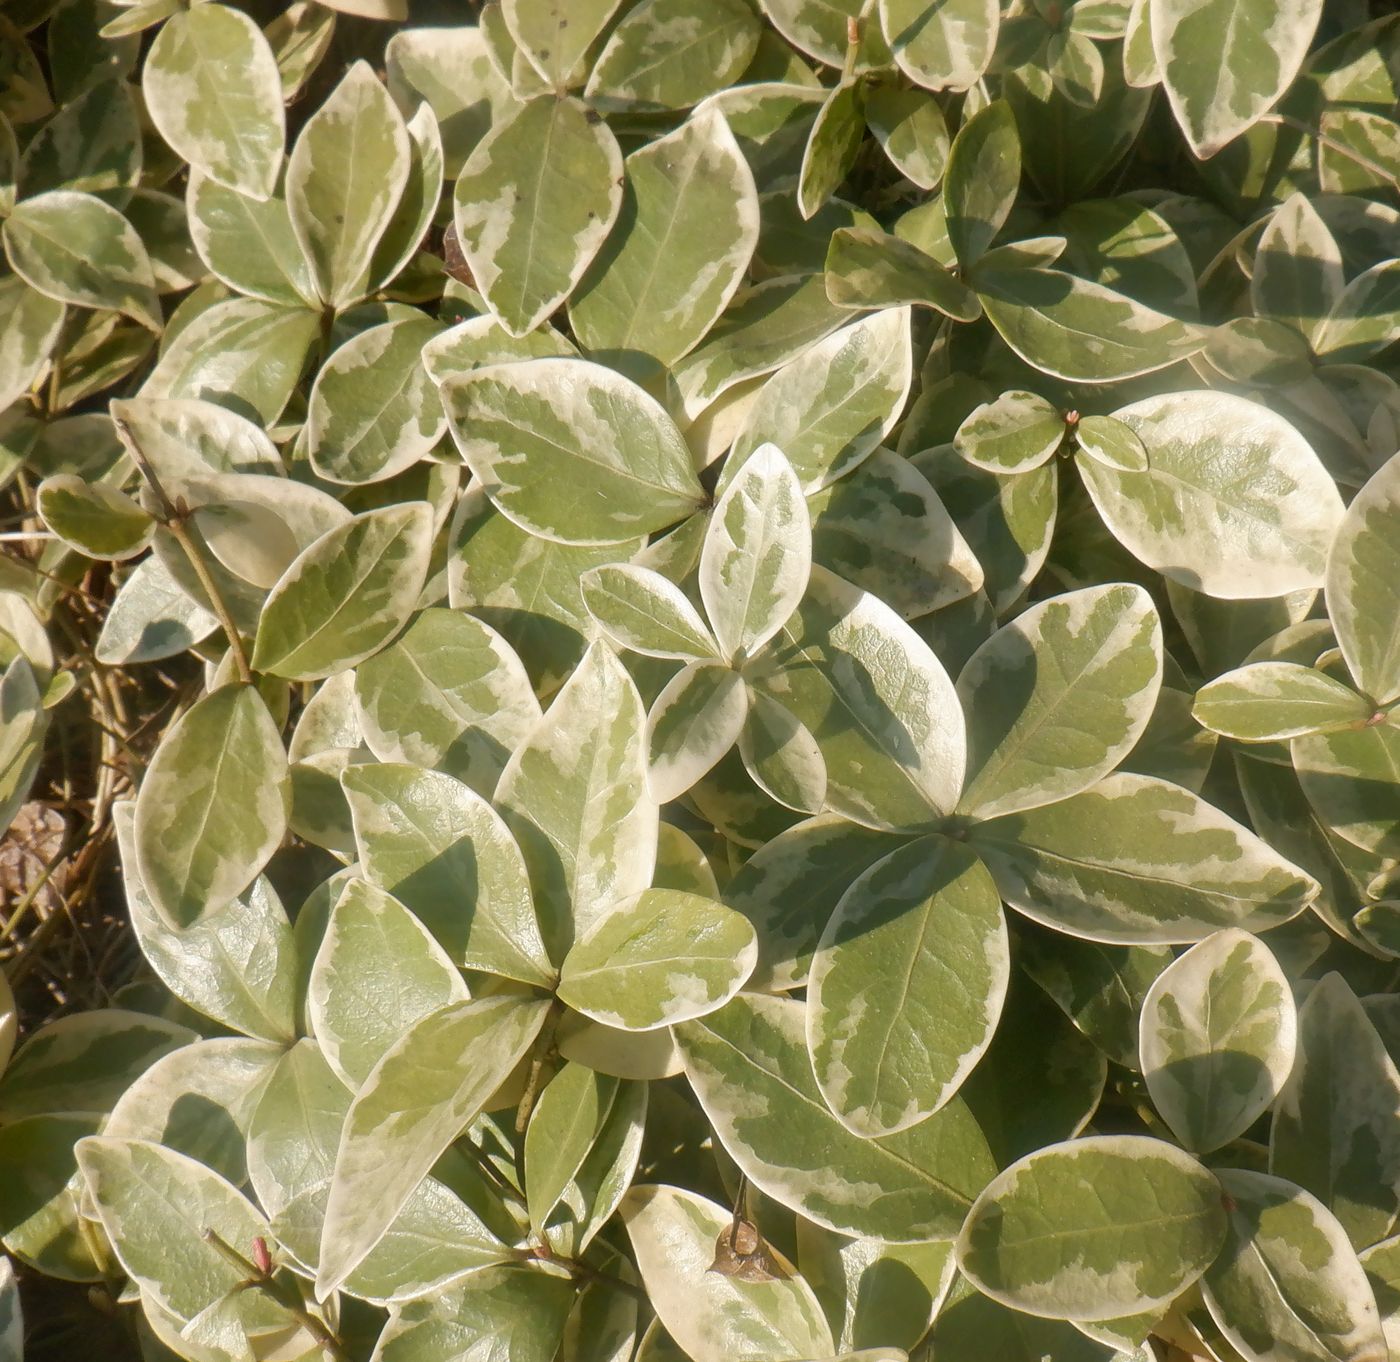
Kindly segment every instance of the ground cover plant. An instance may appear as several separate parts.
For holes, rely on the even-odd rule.
[[[0,460],[7,514],[0,572],[0,878],[0,1362],[86,1356],[198,1362],[817,1362],[1382,1362],[1400,1346],[1400,15],[1348,0],[496,0],[483,4],[6,0],[0,12]]]

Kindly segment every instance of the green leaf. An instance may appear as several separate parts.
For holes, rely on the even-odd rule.
[[[1364,723],[1373,711],[1372,706],[1352,689],[1316,669],[1290,662],[1254,662],[1215,679],[1199,691],[1191,713],[1206,728],[1247,743],[1285,740],[1333,728],[1350,727]]]
[[[758,689],[785,706],[817,739],[827,766],[829,807],[851,819],[878,828],[900,829],[925,825],[951,810],[960,791],[965,757],[962,717],[951,681],[928,647],[882,602],[820,568],[813,568],[806,597],[763,657],[764,672],[751,678]]]
[[[325,1218],[316,1290],[323,1300],[363,1261],[444,1149],[472,1121],[528,1049],[543,1022],[548,1005],[542,1000],[504,996],[451,1004],[425,1016],[380,1060],[353,1101],[342,1132]]]
[[[1142,441],[1130,427],[1112,417],[1091,415],[1082,418],[1075,424],[1073,434],[1080,450],[1087,456],[1112,469],[1133,472],[1147,471],[1149,464],[1147,452]]]
[[[441,137],[431,110],[421,104],[405,124],[409,138],[410,166],[408,179],[400,199],[371,259],[368,289],[392,289],[397,282],[402,287],[404,283],[399,276],[418,254],[421,244],[427,240],[438,207],[444,180]],[[418,284],[409,282],[408,289],[417,288]]]
[[[266,1292],[235,1292],[245,1274],[204,1238],[206,1229],[245,1253],[255,1238],[268,1236],[267,1221],[232,1185],[196,1161],[150,1142],[97,1136],[80,1140],[77,1146],[77,1160],[101,1221],[125,1270],[153,1302],[185,1323],[227,1296],[233,1295],[235,1317],[244,1328],[266,1331],[292,1325],[292,1316]]]
[[[364,741],[379,760],[436,768],[463,781],[484,796],[493,791],[508,757],[538,721],[541,713],[522,663],[498,633],[479,620],[463,613],[436,608],[424,611],[391,646],[363,662],[355,670],[354,687]]]
[[[142,164],[140,127],[129,88],[123,81],[107,80],[96,84],[61,109],[29,142],[19,168],[19,195],[29,198],[49,190],[65,189],[103,195],[116,206],[127,206],[130,191],[139,183]]]
[[[676,131],[641,148],[627,158],[622,203],[617,223],[570,302],[569,315],[576,336],[591,352],[607,351],[621,362],[643,354],[671,366],[703,338],[740,287],[759,235],[759,206],[753,176],[727,123],[716,110],[698,111]]]
[[[903,1132],[867,1140],[851,1132],[829,1111],[817,1087],[805,1043],[802,1002],[742,993],[722,1010],[676,1028],[688,1078],[721,1143],[755,1185],[784,1205],[831,1230],[904,1243],[952,1235],[967,1213],[971,1199],[992,1175],[993,1165],[984,1139],[964,1104],[956,1096],[936,1115]]]
[[[455,962],[523,982],[551,986],[555,977],[539,931],[522,853],[501,818],[481,796],[448,774],[383,762],[347,767],[341,780],[354,823],[356,848],[367,878],[407,907],[425,924]]]
[[[1249,0],[1241,6],[1227,0],[1196,4],[1182,0],[1151,0],[1149,7],[1153,49],[1173,113],[1195,156],[1204,161],[1252,126],[1276,102],[1293,81],[1309,48],[1322,8],[1320,0]],[[1211,61],[1201,61],[1202,51],[1212,52]]]
[[[432,510],[425,502],[407,502],[365,512],[340,527],[328,531],[297,555],[274,587],[262,612],[252,658],[253,668],[296,680],[317,680],[370,657],[392,639],[416,601],[426,577],[432,537]]]
[[[986,314],[1011,349],[1035,369],[1074,382],[1116,382],[1162,369],[1202,349],[1207,334],[1200,328],[1163,313],[1116,289],[1056,269],[1036,266],[1008,269],[1007,262],[989,257],[974,272],[971,282]]]
[[[29,1036],[14,1054],[0,1080],[0,1123],[55,1112],[105,1117],[131,1082],[159,1058],[189,1043],[195,1036],[188,1028],[165,1019],[115,1008],[99,1008],[62,1017],[46,1024]]]
[[[23,1362],[24,1327],[21,1302],[12,1263],[6,1258],[0,1260],[0,1359],[4,1362]]]
[[[612,32],[589,77],[586,94],[591,104],[601,109],[655,110],[682,109],[733,83],[749,64],[758,44],[760,26],[752,9],[741,0],[646,0],[632,7]]]
[[[289,803],[288,768],[280,733],[256,688],[233,684],[203,697],[169,729],[148,768],[137,795],[133,835],[138,872],[155,911],[175,929],[186,928],[223,908],[248,886],[283,840]]]
[[[1061,931],[1103,942],[1151,944],[1197,941],[1226,926],[1259,932],[1296,916],[1318,893],[1318,884],[1241,825],[1184,789],[1149,777],[1119,773],[1105,778],[1091,789],[1054,804],[973,825],[968,838],[991,870],[1004,900],[1033,919]]]
[[[958,810],[980,820],[1052,803],[1088,789],[1120,764],[1145,731],[1157,698],[1162,672],[1161,624],[1149,595],[1140,587],[1116,584],[1069,593],[1031,606],[982,645],[965,665],[957,683],[968,730],[968,775]]]
[[[718,657],[718,648],[706,624],[680,588],[659,573],[630,563],[600,565],[586,573],[580,583],[586,607],[605,635],[615,646],[654,657],[703,661]]]
[[[785,624],[805,592],[811,567],[811,522],[797,477],[779,447],[766,443],[752,453],[729,483],[715,507],[707,527],[699,567],[699,589],[722,654],[730,662],[755,655]]]
[[[1066,423],[1059,410],[1051,403],[1031,392],[1011,391],[976,408],[960,426],[954,440],[958,453],[975,466],[995,474],[1017,474],[1032,470],[1051,458],[1066,436]]]
[[[1205,1154],[1242,1135],[1272,1104],[1290,1073],[1296,1044],[1297,1018],[1286,976],[1265,944],[1247,933],[1232,928],[1214,934],[1185,953],[1158,976],[1143,1003],[1141,1026],[1141,1068],[1154,1104],[1185,1148]]]
[[[775,444],[791,463],[805,492],[816,491],[851,471],[877,447],[892,428],[906,400],[913,374],[909,310],[894,307],[860,320],[807,347],[764,386],[735,441],[732,458],[737,466],[763,444]]]
[[[137,871],[134,838],[134,804],[126,800],[112,809],[121,857],[127,909],[134,935],[148,964],[175,997],[222,1024],[250,1036],[284,1044],[295,1035],[296,971],[291,927],[270,882],[261,877],[225,907],[181,928],[172,927],[153,907]]]
[[[760,789],[779,804],[801,813],[816,813],[824,806],[826,790],[826,766],[819,747],[812,733],[783,705],[769,696],[749,690],[747,714],[739,738],[740,755],[750,777]]]
[[[456,967],[425,926],[398,901],[366,880],[349,879],[332,909],[309,979],[306,1004],[309,1023],[329,1064],[348,1086],[357,1090],[386,1051],[430,1011],[467,999],[467,989]]]
[[[804,220],[811,219],[831,197],[853,168],[865,131],[860,83],[844,80],[831,90],[818,113],[809,135],[800,170],[796,205]]]
[[[292,229],[302,248],[318,298],[338,309],[362,296],[374,251],[391,220],[409,176],[411,165],[410,141],[401,115],[367,63],[356,62],[301,131],[287,163],[285,190]]]
[[[709,662],[688,663],[663,687],[646,719],[646,747],[648,755],[647,785],[653,799],[664,804],[680,797],[717,764],[740,737],[753,699],[739,674],[729,667]]]
[[[940,839],[913,842],[870,868],[842,896],[824,930],[813,959],[808,987],[806,1030],[816,1080],[829,1107],[851,1132],[869,1138],[885,1137],[918,1124],[947,1104],[989,1045],[1005,997],[1010,968],[1008,941],[1000,901],[990,876],[968,847]]]
[[[568,1005],[603,1024],[626,1030],[650,1030],[706,1015],[730,1001],[752,971],[758,954],[753,928],[743,916],[704,897],[672,890],[651,889],[607,907],[589,930],[576,941],[561,965],[558,997]]]
[[[475,1274],[438,1298],[412,1302],[393,1313],[376,1345],[376,1362],[433,1362],[437,1359],[463,1357],[487,1344],[505,1362],[553,1362],[578,1288],[569,1280],[530,1268],[512,1266],[494,1268]]]
[[[183,653],[218,628],[217,618],[197,605],[176,583],[160,559],[154,556],[144,559],[121,585],[111,604],[94,649],[97,660],[109,666],[155,660]]]
[[[513,754],[501,778],[494,800],[523,850],[551,958],[558,962],[601,916],[608,905],[648,888],[655,858],[658,809],[647,792],[643,708],[634,683],[606,645],[595,643],[547,710],[541,723]]]
[[[825,261],[826,292],[832,304],[847,308],[888,308],[915,305],[928,305],[957,321],[972,322],[981,317],[981,305],[976,296],[944,266],[913,243],[870,227],[843,227],[832,233]]]
[[[133,500],[113,487],[91,483],[69,473],[44,479],[37,492],[38,510],[46,525],[69,545],[87,556],[112,561],[121,561],[135,556],[148,546],[154,527],[153,519]]]
[[[1400,460],[1400,456],[1387,461],[1356,495],[1341,520],[1326,563],[1327,612],[1337,633],[1337,640],[1356,684],[1381,707],[1400,698],[1400,638],[1388,624],[1400,609]]]
[[[145,61],[142,89],[151,119],[160,135],[181,158],[219,184],[260,201],[271,198],[281,170],[284,136],[283,92],[275,57],[261,30],[247,14],[221,4],[208,4],[175,13],[160,29]]]
[[[446,431],[446,421],[434,384],[421,362],[422,347],[440,330],[435,322],[423,318],[395,321],[372,327],[338,347],[318,372],[309,397],[304,441],[305,453],[318,476],[337,483],[358,484],[384,481],[411,467],[431,451]]]
[[[892,165],[919,188],[931,191],[943,177],[950,146],[948,129],[941,107],[933,97],[920,90],[907,89],[894,85],[879,85],[868,91],[865,98],[865,115],[868,126],[881,145]]]
[[[976,84],[991,62],[999,30],[1000,12],[995,0],[945,0],[931,8],[914,0],[879,0],[880,20],[896,62],[902,71],[920,85],[930,89],[966,90]]]
[[[1361,1362],[1386,1355],[1386,1347],[1371,1287],[1341,1225],[1315,1197],[1279,1178],[1243,1170],[1223,1170],[1217,1175],[1231,1203],[1227,1206],[1229,1230],[1223,1252],[1201,1281],[1201,1293],[1214,1321],[1229,1342],[1249,1359],[1295,1360],[1325,1357],[1342,1362]]]
[[[287,204],[280,196],[259,200],[222,185],[192,169],[186,199],[189,233],[200,258],[213,274],[240,294],[294,307],[314,301],[316,296],[309,269],[293,232]]]
[[[1337,1218],[1356,1247],[1366,1247],[1391,1234],[1400,1206],[1400,1077],[1371,1021],[1342,977],[1332,972],[1315,984],[1299,1011],[1297,1058],[1276,1105],[1271,1130],[1269,1171],[1316,1195]]]
[[[1225,393],[1186,391],[1146,398],[1113,413],[1141,437],[1150,455],[1145,472],[1116,471],[1095,460],[1077,459],[1086,486],[1109,530],[1140,560],[1170,579],[1208,595],[1233,600],[1280,596],[1295,590],[1322,585],[1328,549],[1342,519],[1342,503],[1334,483],[1305,439],[1285,420],[1259,404]]]
[[[762,0],[762,9],[777,31],[797,49],[822,63],[839,69],[847,57],[849,46],[849,21],[860,17],[863,11],[863,0]],[[873,21],[873,14],[860,24],[860,40],[854,65],[855,72],[859,74],[871,68],[889,66],[889,50],[880,24]]]
[[[602,120],[592,120],[578,101],[546,94],[518,107],[509,118],[493,127],[468,158],[458,178],[454,198],[454,226],[477,287],[507,330],[518,336],[534,329],[567,298],[610,232],[622,202],[623,163],[616,139]]]
[[[660,403],[619,373],[583,360],[560,358],[493,365],[448,380],[441,393],[461,454],[502,512],[531,533],[571,545],[616,544],[670,525],[697,510],[704,498],[685,441]]]
[[[624,1198],[620,1209],[648,1296],[662,1323],[691,1362],[731,1362],[736,1356],[826,1358],[835,1352],[830,1329],[815,1295],[801,1276],[791,1275],[758,1284],[708,1270],[714,1260],[716,1240],[731,1226],[731,1212],[690,1191],[670,1186],[637,1185]]]
[[[955,1298],[939,1312],[931,1340],[941,1362],[974,1362],[992,1355],[1002,1362],[1084,1362],[1151,1362],[1150,1357],[1122,1355],[1091,1339],[1074,1326],[1060,1321],[1038,1318],[1004,1306],[982,1294],[965,1288],[965,1293]]]
[[[10,266],[28,285],[53,299],[82,307],[117,310],[157,333],[161,327],[161,315],[150,261],[140,237],[118,210],[90,194],[57,189],[22,201],[5,220],[1,232]]]
[[[9,320],[0,335],[0,410],[18,401],[43,371],[63,325],[65,310],[62,302],[29,285],[16,274],[0,278],[0,309]]]
[[[1328,313],[1313,330],[1312,337],[1317,353],[1332,363],[1365,363],[1387,346],[1400,320],[1400,266],[1393,260],[1384,260],[1365,269],[1343,288]]]
[[[1392,718],[1383,723],[1296,738],[1290,744],[1294,768],[1310,805],[1329,832],[1380,856],[1394,857],[1400,850],[1400,725]]]
[[[618,0],[588,0],[582,4],[572,0],[503,0],[502,15],[514,40],[546,82],[559,89],[582,83],[587,67],[585,59],[590,47],[604,29],[618,5]]]
[[[1021,171],[1020,149],[1015,120],[1009,105],[1000,100],[986,106],[964,123],[951,146],[944,187],[948,233],[960,267],[966,273],[986,251],[1006,221],[1018,194]],[[986,0],[979,0],[977,7],[982,9]],[[883,0],[887,7],[893,0]]]
[[[1318,212],[1302,193],[1293,193],[1269,219],[1255,253],[1250,292],[1256,314],[1277,320],[1311,339],[1338,301],[1345,285],[1340,247]]]
[[[1106,1320],[1164,1306],[1199,1277],[1220,1251],[1227,1229],[1218,1182],[1200,1163],[1165,1142],[1136,1136],[1096,1136],[1044,1148],[1013,1165],[982,1191],[957,1239],[958,1267],[981,1291],[1002,1304],[1042,1317],[1080,1320]]]

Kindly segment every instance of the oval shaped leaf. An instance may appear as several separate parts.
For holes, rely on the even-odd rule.
[[[1286,740],[1335,727],[1345,727],[1364,723],[1374,711],[1372,705],[1350,688],[1317,669],[1290,662],[1258,661],[1216,678],[1198,692],[1191,713],[1207,729],[1248,743]]]

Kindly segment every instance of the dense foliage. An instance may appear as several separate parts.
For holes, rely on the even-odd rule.
[[[116,675],[169,674],[178,712],[148,750],[103,738],[104,795],[144,974],[113,1001],[16,1034],[16,1008],[0,973],[0,1237],[24,1272],[92,1284],[149,1361],[783,1362],[844,1356],[941,1362],[1379,1362],[1400,1352],[1400,132],[1400,18],[1334,0],[493,0],[466,16],[384,0],[259,4],[6,0],[0,12],[0,464],[20,542],[0,572],[0,803],[7,823],[24,803],[66,710]],[[56,665],[73,595],[102,607],[82,666]],[[0,1256],[0,1361],[23,1355],[16,1277]]]

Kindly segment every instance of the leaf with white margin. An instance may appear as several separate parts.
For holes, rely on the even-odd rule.
[[[436,608],[424,611],[395,643],[354,669],[355,698],[365,743],[380,761],[403,762],[439,769],[462,780],[485,796],[493,791],[508,757],[539,720],[541,713],[522,663],[501,636],[477,618],[458,611]]]
[[[492,311],[514,336],[530,332],[567,298],[611,231],[622,202],[623,160],[615,138],[605,122],[589,115],[578,101],[550,94],[518,106],[480,142],[462,167],[454,194],[454,225],[472,275]]]
[[[1317,354],[1333,364],[1364,364],[1388,345],[1400,323],[1400,264],[1394,259],[1386,259],[1365,269],[1347,284],[1335,301],[1329,313],[1313,331],[1313,343]]]
[[[1257,661],[1215,678],[1198,692],[1191,713],[1208,730],[1245,742],[1268,742],[1286,740],[1336,727],[1349,727],[1366,722],[1374,711],[1372,704],[1345,684],[1312,667],[1284,661]]]
[[[0,1258],[0,1362],[23,1362],[24,1326],[20,1298],[12,1264],[8,1258]]]
[[[509,759],[494,800],[524,853],[549,955],[558,962],[612,903],[648,888],[655,860],[659,808],[647,791],[644,710],[634,682],[606,644],[595,642],[553,701],[539,725]]]
[[[579,359],[549,358],[487,366],[451,379],[442,385],[443,402],[462,456],[501,512],[532,534],[574,545],[614,544],[667,527],[697,511],[704,499],[686,443],[665,409],[640,387],[611,369]]]
[[[1095,941],[1129,944],[1192,943],[1228,926],[1259,932],[1295,917],[1319,892],[1318,884],[1238,822],[1182,788],[1148,777],[1122,773],[1108,776],[1092,788],[1057,803],[972,825],[967,837],[991,870],[1003,899],[1025,915],[1056,930]]]
[[[502,0],[502,16],[516,44],[547,82],[557,89],[582,83],[587,69],[585,58],[591,45],[599,36],[618,7],[618,0],[518,0]]]
[[[1140,1047],[1142,1071],[1153,1103],[1186,1149],[1205,1154],[1240,1136],[1271,1106],[1291,1072],[1297,1039],[1297,1016],[1287,978],[1265,943],[1245,932],[1229,928],[1199,942],[1160,973],[1146,996],[1141,1015]]]
[[[1282,1179],[1258,1172],[1229,1169],[1216,1173],[1227,1196],[1229,1230],[1223,1251],[1201,1280],[1201,1295],[1220,1332],[1250,1362],[1379,1362],[1388,1352],[1372,1289],[1341,1224],[1314,1196]]]
[[[931,307],[956,321],[971,322],[980,318],[983,309],[975,294],[944,265],[911,242],[871,227],[841,227],[832,233],[825,261],[825,288],[830,302],[842,308],[888,308],[914,304]]]
[[[984,1188],[957,1238],[958,1267],[976,1287],[997,1302],[1029,1314],[1056,1319],[1105,1320],[1165,1306],[1202,1275],[1221,1249],[1227,1229],[1219,1182],[1199,1162],[1163,1141],[1137,1136],[1094,1136],[1044,1148],[1012,1165]]]
[[[275,891],[263,876],[223,908],[182,929],[173,928],[153,907],[137,872],[134,839],[135,804],[128,799],[115,805],[112,812],[120,853],[128,914],[134,934],[148,964],[177,998],[220,1023],[244,1034],[282,1044],[293,1039],[297,1029],[294,1011],[297,977],[291,928]]]
[[[112,402],[111,411],[119,437],[136,441],[164,484],[221,473],[276,475],[284,478],[284,497],[294,492],[276,446],[258,423],[214,402],[195,399],[168,399],[149,396],[144,391],[141,397]],[[348,519],[350,513],[324,494],[317,502],[341,521]]]
[[[846,78],[830,90],[811,128],[800,169],[796,205],[803,220],[811,220],[829,200],[854,167],[866,131],[862,111],[862,88],[859,82]]]
[[[661,574],[631,563],[605,564],[585,572],[580,582],[584,603],[606,637],[616,646],[653,657],[701,661],[717,659],[719,649],[707,625],[679,587]]]
[[[183,653],[219,628],[217,617],[198,606],[175,582],[160,559],[153,556],[143,560],[119,587],[104,620],[94,650],[97,660],[108,667],[157,660]]]
[[[965,275],[989,247],[1007,219],[1018,195],[1021,172],[1020,144],[1015,119],[1009,104],[997,100],[978,111],[961,126],[950,150],[943,191],[949,238],[959,265]]]
[[[745,1282],[736,1277],[709,1271],[718,1237],[732,1224],[731,1212],[688,1190],[660,1185],[635,1185],[622,1200],[620,1211],[649,1298],[662,1324],[693,1362],[731,1362],[736,1357],[830,1358],[835,1350],[829,1326],[815,1295],[802,1277],[795,1274],[764,1283]]]
[[[410,141],[403,118],[367,63],[356,62],[301,131],[287,163],[285,191],[293,231],[305,256],[317,294],[325,302],[341,308],[361,295],[373,254],[396,209],[411,170]]]
[[[251,663],[256,670],[295,680],[319,680],[364,660],[384,646],[397,633],[416,602],[427,575],[433,535],[433,509],[425,502],[407,502],[364,512],[342,526],[328,531],[297,555],[269,594],[259,624]]]
[[[860,20],[863,10],[863,0],[762,0],[762,9],[773,26],[795,48],[825,65],[840,69],[849,51],[849,20]],[[860,40],[853,72],[859,74],[874,68],[888,67],[891,57],[881,26],[872,12],[860,25]]]
[[[954,438],[954,444],[960,455],[975,466],[996,474],[1015,474],[1029,471],[1041,465],[1054,455],[1066,435],[1066,421],[1056,406],[1037,394],[1021,390],[1013,390],[977,407],[963,422]]]
[[[1399,454],[1386,462],[1363,486],[1344,513],[1328,556],[1326,571],[1326,602],[1343,656],[1358,687],[1382,706],[1400,699],[1400,631],[1392,627],[1400,614],[1400,458]]]
[[[398,901],[366,880],[353,878],[344,887],[331,912],[308,980],[306,1001],[308,1020],[328,1062],[348,1087],[358,1088],[384,1053],[423,1016],[450,1003],[465,1001],[469,995],[459,970],[425,926]]]
[[[890,854],[893,847],[888,836],[831,814],[822,814],[793,826],[767,841],[741,866],[724,890],[725,901],[753,922],[759,943],[759,960],[750,982],[756,991],[782,991],[803,986],[824,925],[849,887],[870,867]]]
[[[579,1289],[567,1277],[548,1275],[526,1266],[502,1266],[475,1273],[436,1298],[412,1301],[394,1310],[377,1343],[371,1362],[439,1362],[443,1359],[468,1359],[485,1345],[503,1362],[551,1362],[560,1352],[561,1340]]]
[[[805,592],[811,567],[811,527],[802,489],[790,463],[776,446],[765,443],[747,457],[724,491],[709,520],[700,559],[698,578],[700,593],[723,657],[730,662],[755,655],[785,624]]]
[[[806,597],[760,661],[765,671],[750,678],[753,684],[789,709],[817,740],[827,765],[829,807],[860,823],[891,830],[923,826],[953,809],[961,787],[965,758],[963,718],[951,680],[928,646],[884,603],[819,567],[813,567]]]
[[[950,142],[945,116],[937,100],[922,90],[885,85],[867,91],[865,99],[865,120],[893,166],[920,188],[930,190],[936,187],[944,173]]]
[[[153,1141],[199,1162],[239,1187],[248,1181],[247,1138],[253,1114],[264,1088],[284,1054],[283,1044],[238,1037],[199,1039],[167,1054],[143,1072],[123,1093],[103,1126],[104,1135]]]
[[[933,487],[911,461],[880,447],[849,475],[808,497],[815,562],[883,600],[908,621],[972,595],[983,583],[983,568]]]
[[[1310,339],[1315,336],[1343,293],[1345,278],[1340,247],[1326,224],[1305,195],[1294,192],[1270,217],[1256,247],[1249,294],[1256,315],[1284,323]]]
[[[1000,9],[995,0],[945,0],[931,8],[921,0],[879,0],[879,18],[898,67],[916,83],[928,89],[962,91],[976,84],[992,60],[1000,25]]]
[[[156,1303],[185,1322],[236,1290],[246,1274],[227,1260],[203,1236],[210,1229],[226,1243],[245,1252],[255,1238],[268,1236],[267,1221],[235,1187],[196,1161],[148,1141],[93,1136],[78,1142],[77,1161],[102,1223],[125,1270]],[[244,1292],[237,1296],[239,1317],[245,1327],[268,1330],[292,1324],[290,1313],[265,1292]]]
[[[68,190],[56,190],[20,201],[0,229],[10,268],[34,289],[58,301],[94,309],[111,309],[125,314],[158,334],[163,324],[149,256],[139,234],[114,207],[94,195]]]
[[[1354,993],[1339,974],[1329,973],[1313,987],[1298,1013],[1298,1044],[1296,1061],[1276,1105],[1271,1129],[1269,1171],[1317,1195],[1341,1222],[1354,1245],[1365,1248],[1391,1234],[1400,1213],[1400,1073]]]
[[[1207,340],[1206,330],[1159,311],[1116,289],[1050,267],[1007,268],[1005,262],[990,257],[973,271],[970,281],[988,318],[1014,352],[1040,371],[1074,382],[1115,382],[1160,370],[1199,351]]]
[[[435,320],[424,317],[392,321],[368,328],[335,349],[317,373],[309,397],[302,445],[316,475],[329,481],[349,485],[380,482],[406,470],[430,452],[446,431],[446,419],[435,387],[421,361],[422,346],[441,331]]]
[[[200,700],[168,730],[140,785],[135,808],[134,844],[140,877],[155,911],[175,928],[184,928],[219,911],[247,887],[275,851],[285,832],[289,802],[288,765],[278,729],[258,691],[249,685],[225,686]]]
[[[958,811],[981,820],[1049,804],[1087,789],[1116,768],[1137,743],[1151,718],[1160,686],[1163,663],[1161,623],[1150,595],[1139,586],[1120,583],[1074,591],[1033,605],[1001,629],[972,655],[960,674],[957,689],[967,719],[968,773]]]
[[[618,223],[570,302],[569,315],[575,335],[591,351],[649,355],[668,367],[694,347],[708,332],[740,286],[759,237],[759,206],[753,176],[723,116],[716,110],[699,111],[674,132],[640,148],[626,159],[623,198]]]
[[[786,455],[806,493],[815,492],[849,472],[876,449],[898,420],[912,383],[912,352],[909,309],[890,308],[861,319],[803,349],[764,386],[736,440],[731,458],[738,465],[763,444],[774,444]]]
[[[663,804],[680,797],[716,765],[740,737],[751,705],[749,693],[740,675],[729,667],[704,661],[688,663],[667,683],[654,702],[646,720],[647,785],[653,799]]]
[[[326,1213],[316,1290],[323,1300],[364,1260],[442,1152],[477,1115],[531,1045],[542,1024],[549,1005],[543,1000],[508,995],[449,1005],[425,1016],[380,1060],[353,1101],[342,1134]]]
[[[555,977],[536,920],[524,858],[502,819],[485,799],[451,775],[412,766],[381,762],[347,767],[340,780],[351,811],[358,856],[367,878],[400,901],[425,924],[453,960],[468,967],[550,988]]]
[[[1208,159],[1256,123],[1291,85],[1307,53],[1322,10],[1322,0],[1204,0],[1152,0],[1148,6],[1154,54],[1176,120],[1198,160]],[[1201,59],[1206,50],[1212,55],[1208,62]]]
[[[1323,584],[1328,552],[1344,513],[1337,487],[1310,445],[1289,422],[1258,403],[1224,392],[1184,391],[1149,397],[1112,413],[1141,437],[1149,453],[1149,468],[1141,472],[1111,469],[1096,460],[1076,459],[1087,489],[1104,521],[1120,543],[1149,567],[1192,589],[1223,599],[1252,599],[1277,596]]]
[[[65,308],[62,302],[30,286],[16,274],[0,278],[0,310],[8,320],[0,335],[0,411],[19,400],[45,367],[64,321]]]
[[[822,1097],[845,1127],[866,1139],[892,1135],[928,1118],[953,1096],[990,1044],[1005,998],[1010,972],[1009,944],[1000,901],[990,875],[967,846],[944,839],[926,839],[902,847],[864,873],[842,897],[825,928],[812,962],[806,1006],[807,1044]]]
[[[585,93],[591,106],[601,110],[656,111],[686,108],[737,80],[748,66],[759,42],[760,26],[752,9],[742,0],[646,0],[631,7],[611,33],[589,76]]]
[[[1290,745],[1293,765],[1310,806],[1329,832],[1359,847],[1390,859],[1400,855],[1400,713],[1392,711],[1384,722],[1294,738]]]
[[[410,167],[407,182],[397,205],[372,255],[366,289],[372,291],[391,289],[400,274],[414,259],[433,224],[433,217],[438,208],[444,180],[441,137],[431,110],[420,104],[405,126],[409,139]]]
[[[150,48],[143,70],[142,89],[151,120],[167,144],[194,169],[228,188],[263,202],[272,196],[281,168],[284,139],[283,91],[275,57],[262,31],[248,15],[220,3],[178,11],[162,26]]]
[[[1129,426],[1108,416],[1091,415],[1083,417],[1074,425],[1073,434],[1079,449],[1087,456],[1111,468],[1127,471],[1145,471],[1149,465],[1147,451],[1141,440]]]
[[[760,789],[779,804],[802,813],[818,813],[825,803],[826,769],[820,748],[812,734],[787,708],[769,696],[749,690],[747,714],[738,738],[740,754],[749,776]]]
[[[704,1016],[727,1003],[743,985],[757,961],[757,944],[752,925],[740,914],[702,896],[672,890],[650,889],[608,907],[586,934],[576,941],[561,965],[557,994],[563,1002],[602,1024],[626,1030],[651,1030]]]
[[[36,498],[38,511],[46,526],[77,551],[93,558],[120,561],[136,556],[149,545],[154,526],[152,518],[138,503],[115,488],[68,474],[46,477],[40,484]]]
[[[1379,1311],[1381,1327],[1387,1345],[1393,1354],[1400,1345],[1400,1235],[1366,1248],[1359,1255],[1359,1260],[1363,1265]]]
[[[817,1087],[804,1037],[803,1002],[743,992],[719,1012],[675,1028],[688,1079],[724,1148],[756,1186],[782,1204],[838,1233],[875,1237],[892,1242],[913,1242],[953,1235],[964,1218],[975,1195],[993,1175],[994,1167],[986,1142],[965,1104],[956,1096],[934,1116],[900,1133],[868,1139],[853,1134],[830,1112]]]

